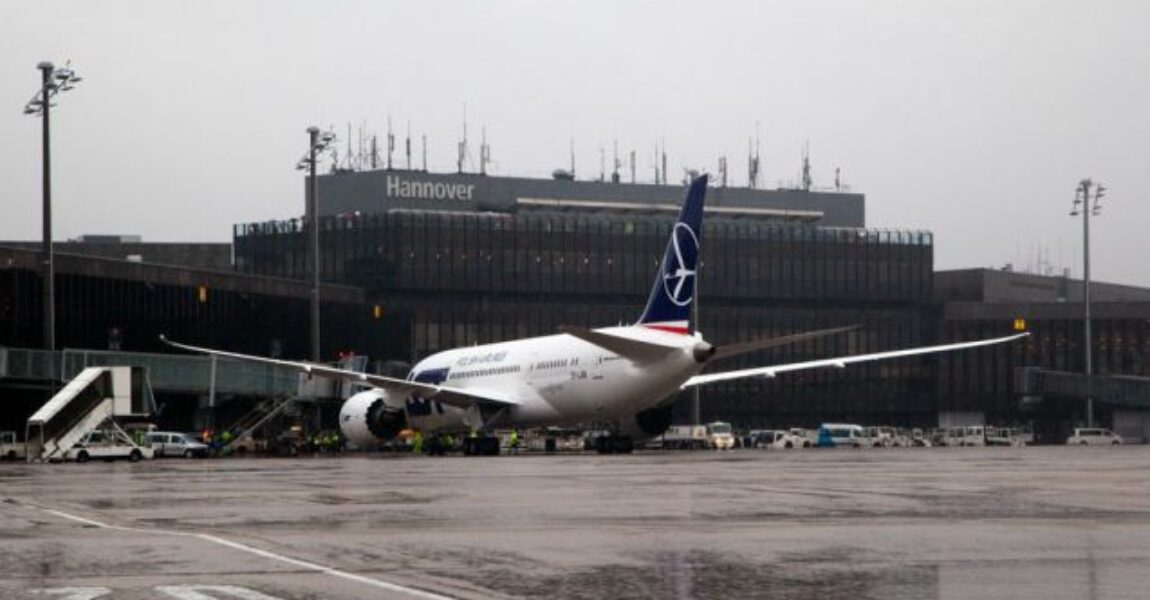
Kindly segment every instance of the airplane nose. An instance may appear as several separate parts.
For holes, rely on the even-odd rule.
[[[706,362],[716,353],[717,349],[714,345],[703,341],[699,341],[692,350],[692,354],[695,361],[701,364]]]

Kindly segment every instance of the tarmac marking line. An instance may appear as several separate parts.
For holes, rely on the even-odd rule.
[[[67,587],[65,588],[36,589],[29,592],[35,595],[42,595],[59,596],[58,600],[93,600],[112,593],[112,589],[101,587]]]
[[[156,590],[179,600],[220,600],[214,595],[209,595],[204,592],[215,592],[235,597],[241,600],[281,600],[275,597],[241,587],[226,585],[179,585],[177,586],[157,586]]]
[[[377,579],[298,559],[293,558],[209,534],[153,529],[147,529],[113,525],[58,510],[39,507],[35,507],[42,511],[69,520],[100,528],[148,534],[155,534],[192,537],[298,567],[374,587],[405,594],[428,600],[455,600],[450,597]]]

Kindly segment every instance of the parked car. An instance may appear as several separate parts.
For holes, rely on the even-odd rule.
[[[803,447],[804,440],[785,430],[752,430],[750,436],[753,441],[753,447],[758,448],[787,449]]]
[[[1096,428],[1076,428],[1073,435],[1066,440],[1067,445],[1094,446],[1116,446],[1121,445],[1125,442],[1122,437],[1108,429]]]
[[[151,459],[155,455],[150,447],[142,447],[135,444],[123,433],[115,430],[94,430],[85,435],[82,439],[66,452],[64,456],[64,460],[73,460],[81,464],[95,458],[109,461],[119,458],[124,458],[135,463],[143,458]]]
[[[193,434],[174,432],[150,432],[145,436],[156,457],[175,456],[181,456],[187,458],[209,456],[209,446],[197,440]]]

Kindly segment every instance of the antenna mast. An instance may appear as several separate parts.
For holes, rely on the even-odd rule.
[[[490,148],[486,141],[486,129],[484,126],[481,131],[480,164],[480,175],[486,175],[486,170],[487,164],[490,159]]]
[[[662,140],[662,149],[661,158],[662,170],[662,179],[664,184],[668,183],[667,182],[667,156],[665,146],[665,139]]]
[[[621,165],[618,155],[618,149],[617,138],[613,142],[613,162],[612,183],[619,183],[620,180],[619,169]]]
[[[395,146],[395,137],[393,133],[391,116],[389,114],[388,119],[388,124],[387,143],[388,151],[387,168],[389,171],[393,169],[393,153]]]
[[[458,145],[457,170],[458,173],[463,173],[465,158],[467,154],[467,127],[466,104],[465,102],[463,105],[463,136]]]
[[[803,154],[802,173],[802,178],[801,182],[803,191],[810,191],[812,182],[810,170],[809,149],[809,140],[805,145]]]

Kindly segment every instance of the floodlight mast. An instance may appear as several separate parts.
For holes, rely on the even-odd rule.
[[[312,126],[306,130],[309,135],[309,151],[296,165],[297,170],[309,169],[309,184],[305,209],[305,220],[307,224],[308,250],[308,269],[312,285],[310,297],[310,359],[314,362],[321,361],[320,342],[320,263],[317,162],[318,155],[327,149],[335,139],[335,135],[330,131],[321,132],[318,127]]]
[[[42,262],[43,334],[43,348],[52,352],[56,347],[55,317],[54,253],[52,243],[51,192],[50,131],[50,115],[51,101],[59,92],[71,90],[82,79],[68,66],[57,69],[51,62],[43,61],[38,64],[36,68],[41,71],[41,87],[23,109],[23,114],[40,116],[42,120],[42,205],[43,233],[41,258]]]
[[[1094,428],[1092,348],[1090,249],[1089,223],[1091,215],[1100,216],[1101,208],[1100,202],[1107,189],[1101,182],[1095,182],[1089,178],[1081,180],[1076,190],[1075,198],[1070,216],[1077,216],[1080,210],[1083,217],[1083,244],[1084,260],[1083,295],[1084,317],[1084,370],[1087,388],[1086,409],[1087,427]],[[1093,204],[1091,194],[1091,187],[1094,187]]]

